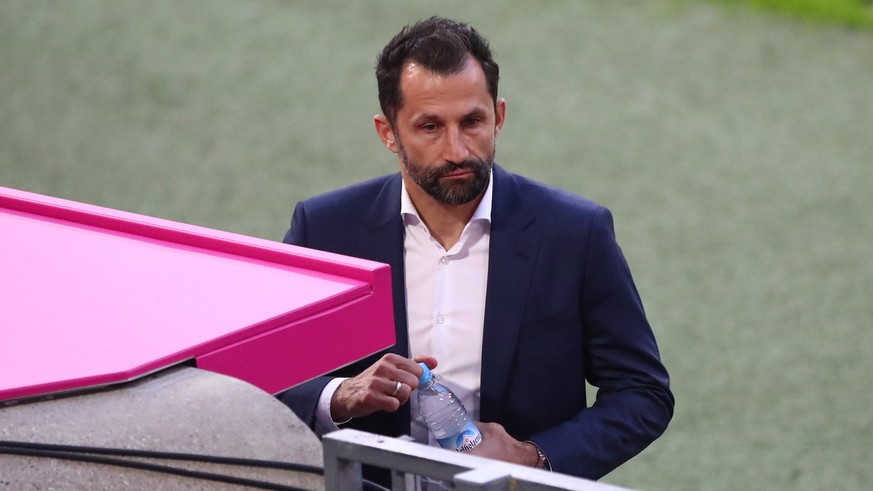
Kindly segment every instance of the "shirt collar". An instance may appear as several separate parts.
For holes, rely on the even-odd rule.
[[[470,220],[470,223],[482,220],[487,222],[491,221],[493,186],[493,168],[489,176],[489,182],[481,200]],[[401,179],[402,184],[401,201],[401,216],[405,223],[410,223],[409,220],[413,219],[413,223],[420,223],[421,219],[408,193],[405,180]]]

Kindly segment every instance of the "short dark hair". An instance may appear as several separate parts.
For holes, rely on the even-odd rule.
[[[468,55],[472,55],[480,64],[485,74],[487,87],[494,103],[496,104],[499,78],[499,66],[493,59],[488,41],[468,24],[436,16],[404,27],[383,49],[377,60],[376,74],[380,107],[393,127],[397,113],[403,104],[403,96],[400,87],[400,77],[403,69],[407,62],[414,61],[430,71],[442,75],[458,74],[464,68]]]

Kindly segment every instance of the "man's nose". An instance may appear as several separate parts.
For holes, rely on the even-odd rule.
[[[448,131],[444,151],[444,159],[455,164],[459,164],[465,161],[470,154],[468,147],[468,143],[467,139],[461,131],[454,129],[455,130]]]

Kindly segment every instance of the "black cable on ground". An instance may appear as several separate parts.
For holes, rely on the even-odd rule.
[[[323,468],[304,464],[285,462],[242,458],[171,452],[147,450],[139,450],[103,447],[95,447],[28,442],[8,441],[0,440],[0,447],[42,450],[49,450],[63,452],[95,454],[173,460],[180,460],[241,466],[280,469],[321,475],[325,474]]]
[[[0,454],[6,454],[84,462],[130,468],[258,488],[287,491],[306,491],[299,488],[268,482],[232,476],[135,461],[102,457],[106,455],[128,457],[198,462],[248,467],[268,468],[324,475],[324,468],[304,464],[276,461],[160,451],[113,448],[12,441],[0,440]],[[371,481],[363,479],[363,489],[377,491],[389,491],[389,489]]]
[[[270,482],[244,478],[228,475],[186,469],[163,465],[113,458],[100,455],[92,455],[96,453],[107,453],[119,449],[106,449],[83,447],[86,451],[67,451],[48,448],[57,445],[45,444],[33,444],[21,442],[0,442],[0,454],[6,454],[94,463],[119,467],[124,467],[179,476],[245,486],[262,489],[289,491],[306,491],[299,488]],[[194,455],[195,459],[182,459],[176,454],[172,459],[179,460],[191,460],[215,463],[225,463],[221,457],[199,456]],[[138,457],[161,458],[153,456],[164,452],[137,451]],[[271,465],[256,465],[260,467],[276,467]],[[238,461],[245,461],[248,459],[228,459]],[[276,462],[272,464],[283,464]]]

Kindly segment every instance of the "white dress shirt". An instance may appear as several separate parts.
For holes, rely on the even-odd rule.
[[[404,252],[410,356],[427,355],[435,357],[439,363],[434,372],[439,381],[452,390],[460,399],[474,420],[478,420],[479,410],[482,345],[490,236],[492,185],[491,180],[479,205],[456,243],[448,251],[434,238],[420,218],[404,186],[401,199],[401,210],[405,228]],[[434,443],[421,418],[414,392],[410,399],[412,420],[411,434],[416,441]]]
[[[474,420],[479,418],[480,383],[483,329],[488,268],[493,178],[490,180],[482,200],[464,229],[458,242],[447,251],[432,236],[413,205],[404,182],[401,195],[401,213],[405,229],[404,248],[407,317],[409,336],[409,352],[411,356],[428,355],[439,360],[434,375],[458,396]],[[343,378],[331,380],[322,392],[316,416],[316,433],[320,435],[337,429],[337,423],[330,419],[330,399]],[[416,441],[435,443],[421,420],[415,392],[410,399],[412,420],[411,434]]]

